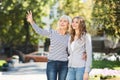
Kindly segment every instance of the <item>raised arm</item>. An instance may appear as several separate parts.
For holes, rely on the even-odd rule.
[[[31,11],[27,11],[27,15],[26,16],[27,20],[32,26],[32,27],[35,31],[37,33],[44,36],[48,36],[49,37],[51,33],[50,29],[49,31],[47,30],[45,30],[39,27],[38,26],[33,19],[32,14],[32,12]]]

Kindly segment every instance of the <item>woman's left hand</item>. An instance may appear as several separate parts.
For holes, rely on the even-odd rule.
[[[87,59],[87,53],[85,51],[82,56],[82,59],[86,61]]]
[[[83,76],[83,80],[88,80],[89,79],[89,75],[88,72],[85,72]]]

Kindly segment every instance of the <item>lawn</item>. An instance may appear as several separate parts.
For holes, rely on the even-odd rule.
[[[120,61],[114,61],[102,60],[95,60],[97,61],[93,61],[92,68],[107,68],[111,69],[120,70]]]

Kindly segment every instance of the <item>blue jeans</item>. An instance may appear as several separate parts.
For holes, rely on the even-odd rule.
[[[47,80],[57,80],[58,77],[58,80],[65,80],[66,78],[67,73],[68,69],[67,65],[68,67],[68,61],[48,61],[47,66],[47,71],[46,69],[47,76]]]
[[[68,68],[68,72],[67,75],[66,80],[83,80],[83,77],[85,68],[84,67],[80,68],[70,68],[72,67]]]

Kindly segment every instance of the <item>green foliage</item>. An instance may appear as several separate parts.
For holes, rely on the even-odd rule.
[[[118,0],[94,0],[94,6],[92,16],[93,14],[93,23],[95,28],[96,26],[96,29],[101,30],[107,34],[107,35],[112,36],[119,38],[120,38],[120,27],[119,29],[120,25],[120,17],[119,19],[120,15],[120,7],[119,9],[120,5],[120,1]]]
[[[109,76],[111,75],[107,76],[100,76],[100,79],[111,79],[116,77],[114,76]]]
[[[115,68],[120,66],[120,62],[118,61],[110,61],[104,60],[100,60],[98,61],[93,61],[92,68],[104,68],[115,69]],[[112,65],[111,66],[111,64],[112,64]],[[120,69],[120,68],[119,67],[119,69]]]
[[[113,76],[109,75],[105,76],[107,75],[96,75],[94,76],[90,76],[89,80],[110,80],[108,79],[113,80],[117,80],[118,79],[117,76]]]
[[[29,10],[31,10],[33,13],[34,18],[38,25],[40,26],[44,26],[44,25],[41,21],[42,16],[48,15],[49,13],[49,9],[52,4],[53,4],[54,0],[2,0],[0,3],[0,41],[4,46],[4,44],[7,45],[13,45],[17,46],[15,45],[28,44],[36,44],[38,43],[38,39],[43,37],[33,34],[35,33],[28,23],[26,21],[26,12]]]
[[[7,62],[4,60],[0,60],[0,66],[4,66],[2,65],[5,63]]]
[[[92,29],[91,28],[91,23],[90,25],[91,21],[92,5],[92,0],[86,0],[85,2],[81,2],[84,0],[58,0],[59,2],[59,6],[58,11],[60,15],[64,14],[68,15],[72,18],[76,16],[80,16],[84,17],[85,21],[86,20],[87,29],[90,33],[90,30],[94,30]]]

